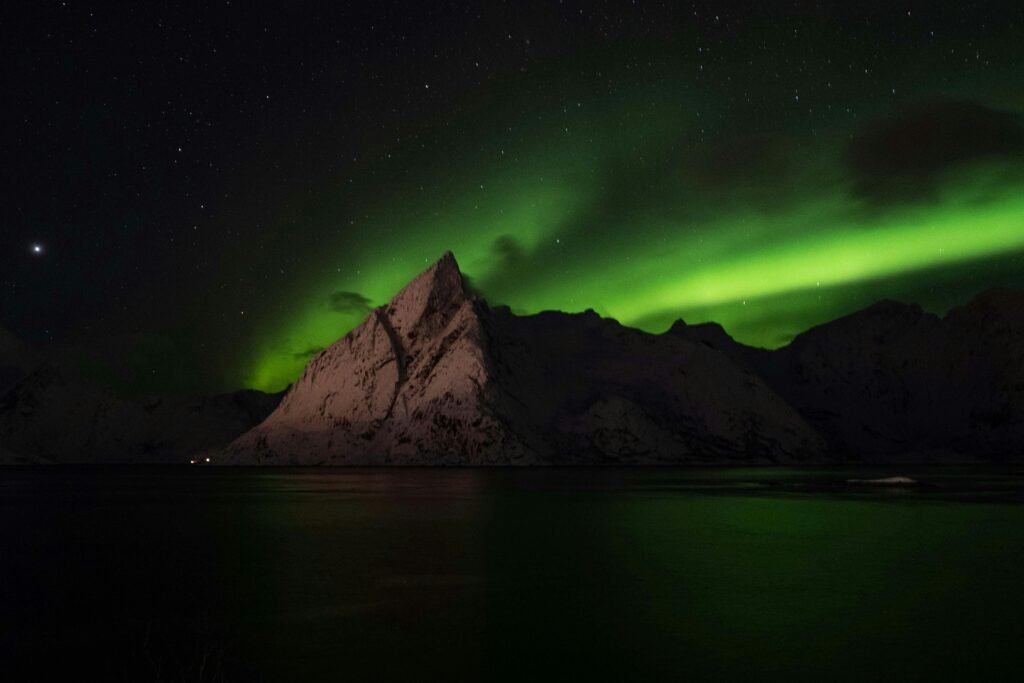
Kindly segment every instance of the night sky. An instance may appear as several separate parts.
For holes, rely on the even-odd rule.
[[[67,0],[2,9],[4,197],[0,249],[0,326],[37,349],[76,348],[105,362],[131,363],[150,390],[280,389],[293,380],[311,355],[349,330],[446,249],[452,250],[475,287],[493,304],[506,303],[518,312],[594,310],[657,333],[677,319],[720,322],[740,341],[774,348],[807,328],[887,297],[918,302],[939,313],[992,286],[1024,286],[1024,4],[1012,2],[733,2],[285,3],[271,11],[242,1],[155,5]]]

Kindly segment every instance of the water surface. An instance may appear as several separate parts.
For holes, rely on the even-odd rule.
[[[1024,472],[1004,469],[793,470],[789,469],[359,470],[172,468],[0,468],[0,679],[37,681],[58,668],[84,679],[130,680],[609,680],[1010,680],[1018,678],[1020,642],[1024,642]],[[849,479],[897,475],[913,476],[918,485],[890,487],[847,483]]]

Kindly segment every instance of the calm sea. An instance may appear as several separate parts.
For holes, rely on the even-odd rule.
[[[905,469],[844,471],[825,469],[356,470],[171,468],[0,468],[0,681],[45,680],[59,671],[69,680],[145,681],[586,680],[1020,680],[1024,635],[1024,471],[1000,469]],[[920,483],[901,487],[847,483],[849,479],[907,475]]]

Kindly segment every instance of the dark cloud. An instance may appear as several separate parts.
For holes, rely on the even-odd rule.
[[[328,298],[328,308],[332,311],[343,314],[365,314],[369,312],[372,307],[372,303],[368,298],[357,292],[345,291],[338,291],[332,292]]]
[[[574,179],[581,189],[576,206],[551,228],[548,240],[527,246],[510,234],[501,235],[492,243],[490,259],[493,266],[488,276],[479,283],[483,291],[496,302],[506,302],[506,297],[522,288],[523,282],[541,279],[557,272],[566,279],[579,275],[584,263],[617,260],[617,249],[608,245],[625,244],[666,223],[697,223],[713,215],[716,209],[706,198],[727,193],[729,167],[743,166],[745,179],[751,184],[768,173],[755,166],[769,162],[745,159],[741,145],[718,156],[694,145],[685,126],[680,123],[674,128],[667,128],[657,139],[643,140],[625,150],[616,148],[598,157],[587,171]],[[630,231],[624,235],[623,226],[630,226]],[[571,258],[566,257],[571,244]]]
[[[993,109],[971,101],[950,99],[936,99],[918,103],[888,118],[877,121],[854,137],[845,150],[844,160],[854,177],[854,191],[861,199],[881,203],[927,199],[934,193],[944,171],[970,163],[986,160],[1024,158],[1024,128],[1018,115]]]
[[[464,279],[471,292],[486,298],[488,293],[493,294],[501,291],[516,274],[522,275],[525,269],[529,269],[532,264],[526,248],[512,235],[506,234],[498,237],[492,243],[489,257],[491,274],[482,281],[464,275]]]
[[[619,259],[617,245],[627,246],[633,241],[657,237],[662,225],[699,226],[722,216],[722,200],[732,207],[742,205],[764,211],[781,210],[793,200],[797,161],[789,149],[791,141],[780,134],[747,134],[699,145],[681,120],[676,127],[667,126],[658,137],[640,141],[626,150],[614,149],[597,158],[586,174],[577,179],[580,187],[590,191],[580,193],[581,201],[550,231],[548,240],[527,246],[509,234],[497,238],[491,246],[491,273],[479,283],[483,291],[496,301],[504,301],[522,287],[524,281],[543,279],[555,272],[568,279],[594,264],[613,263]]]
[[[512,269],[522,266],[525,262],[527,257],[526,251],[516,238],[511,235],[502,235],[496,239],[492,247],[494,257],[500,265],[501,268]]]
[[[812,145],[802,144],[792,137],[777,132],[773,133],[738,133],[692,149],[682,155],[671,172],[683,179],[683,187],[671,190],[663,201],[681,204],[683,195],[687,197],[691,215],[701,220],[713,219],[721,212],[722,202],[734,207],[739,205],[764,213],[784,211],[803,199],[809,191],[809,184],[819,185],[826,180],[822,175],[809,172],[808,162],[821,154]],[[705,214],[698,215],[702,208]]]

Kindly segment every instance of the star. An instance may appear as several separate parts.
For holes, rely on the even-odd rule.
[[[45,251],[44,246],[40,243],[33,243],[30,247],[31,253],[35,255],[42,255]]]

